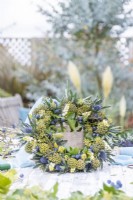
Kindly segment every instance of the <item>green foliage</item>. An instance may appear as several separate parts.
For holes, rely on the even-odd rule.
[[[75,113],[74,115],[70,113],[67,117],[67,121],[69,126],[72,132],[73,131],[74,131],[76,127],[76,126]]]
[[[0,128],[0,154],[3,158],[4,157],[10,156],[11,151],[15,149],[15,148],[18,149],[18,144],[15,145],[13,142],[13,141],[19,131],[20,134],[20,130],[13,128]]]
[[[4,90],[0,88],[0,97],[8,97],[12,95],[10,94]]]
[[[4,174],[0,173],[0,196],[1,200],[5,198],[3,197],[7,194],[8,194],[10,188],[12,184],[15,179],[16,171],[14,170],[10,170]]]
[[[113,186],[109,186],[105,184],[103,184],[103,189],[102,189],[97,193],[96,193],[92,199],[97,200],[107,199],[108,200],[116,200],[116,199],[120,200],[124,200],[128,199],[126,200],[131,200],[133,199],[132,197],[128,197],[122,190],[115,189]]]
[[[118,143],[119,139],[118,135],[120,134],[120,127],[115,127],[112,122],[110,122],[103,111],[103,110],[109,106],[102,106],[102,100],[98,98],[94,99],[90,97],[82,98],[78,97],[78,95],[70,90],[66,90],[65,94],[62,98],[57,100],[50,98],[43,98],[41,103],[34,109],[32,113],[29,117],[30,124],[28,125],[24,123],[22,129],[22,134],[20,140],[23,136],[25,142],[27,137],[27,143],[25,147],[25,151],[33,154],[33,160],[35,160],[36,166],[44,170],[49,172],[53,171],[60,172],[73,172],[84,171],[89,172],[96,169],[101,166],[104,161],[112,161],[111,156],[111,148]],[[68,138],[68,144],[65,138],[66,133],[75,134],[75,142],[79,139],[79,137],[81,141],[81,145],[74,148]],[[110,147],[110,149],[106,147],[107,142]],[[88,166],[88,162],[92,164],[91,166]],[[78,135],[78,131],[79,132],[82,136]],[[76,133],[77,135],[77,140],[76,139]]]
[[[40,187],[36,186],[29,188],[23,187],[25,188],[19,189],[19,188],[12,191],[9,191],[9,190],[15,179],[16,174],[15,170],[10,170],[4,174],[0,173],[0,199],[3,200],[46,200],[48,199],[53,200],[57,200],[58,184],[58,183],[55,184],[51,190],[47,191],[43,191]]]
[[[75,148],[69,147],[69,154],[72,155],[76,155],[80,153],[80,152],[79,148]]]
[[[13,184],[11,176],[12,178],[14,175],[14,171],[9,173],[7,179],[7,174],[0,174],[0,199],[3,200],[49,200],[59,200],[58,195],[58,188],[59,186],[57,182],[49,191],[45,191],[39,187],[38,186],[28,187],[27,186],[20,188],[22,189],[17,188],[10,191],[9,190],[12,184]],[[117,200],[115,199],[122,200],[133,200],[133,197],[131,197],[127,196],[124,192],[113,187],[108,185],[104,184],[102,189],[98,191],[95,195],[91,196],[86,196],[84,195],[80,192],[79,191],[71,193],[70,197],[64,199],[64,198],[61,200],[104,200],[102,199],[111,200]]]
[[[8,192],[11,185],[11,180],[3,175],[1,173],[0,175],[0,194],[6,194]]]
[[[47,199],[53,200],[57,200],[56,192],[54,193],[51,191],[43,191],[40,187],[36,186],[33,186],[35,187],[21,189],[17,189],[10,195],[6,195],[8,196],[4,199],[7,200],[49,200]],[[54,188],[57,184],[53,187],[54,190]]]

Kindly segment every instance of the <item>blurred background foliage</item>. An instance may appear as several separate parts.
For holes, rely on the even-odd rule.
[[[58,8],[56,9],[50,5],[52,11],[48,12],[44,7],[38,5],[39,11],[43,15],[45,16],[52,27],[51,29],[44,38],[33,42],[32,61],[31,66],[22,66],[18,63],[8,54],[6,49],[0,46],[0,51],[5,53],[8,59],[0,61],[0,87],[12,95],[19,92],[22,96],[25,103],[33,102],[41,96],[61,96],[66,86],[67,80],[72,80],[70,81],[72,89],[78,91],[83,97],[91,94],[95,96],[98,95],[105,97],[104,104],[113,104],[113,109],[110,110],[111,115],[117,119],[121,124],[126,114],[126,121],[125,126],[129,127],[133,127],[133,91],[132,87],[133,79],[133,59],[129,55],[128,49],[132,38],[123,38],[122,35],[128,27],[133,26],[133,10],[129,7],[131,0],[117,0],[113,1],[107,0],[70,0],[67,2],[60,2]],[[125,110],[125,115],[121,108],[124,104]],[[125,103],[120,103],[123,98],[125,99]]]

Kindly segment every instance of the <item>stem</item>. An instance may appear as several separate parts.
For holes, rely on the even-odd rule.
[[[124,129],[124,123],[125,125],[124,121],[124,117],[120,117],[120,124],[122,128],[122,132]]]

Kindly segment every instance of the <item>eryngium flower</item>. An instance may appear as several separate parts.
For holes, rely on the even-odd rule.
[[[38,144],[40,152],[45,155],[49,150],[50,149],[48,144],[46,143],[40,143],[42,144]]]
[[[92,167],[95,171],[100,165],[100,161],[96,158],[95,157],[92,161]]]
[[[68,158],[67,163],[70,168],[76,168],[77,164],[77,160],[74,158]]]
[[[83,170],[85,167],[85,162],[81,159],[80,158],[77,162],[76,168],[79,170]]]
[[[60,164],[62,160],[61,156],[57,153],[53,153],[55,154],[48,156],[48,159],[52,162],[56,164]]]
[[[101,122],[99,122],[97,128],[97,132],[100,134],[106,134],[108,132],[109,128],[109,127],[104,124],[103,121]]]

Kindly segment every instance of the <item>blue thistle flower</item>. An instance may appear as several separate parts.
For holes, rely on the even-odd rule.
[[[56,105],[57,107],[59,104],[59,102],[55,99],[53,99],[53,101]]]
[[[5,133],[6,132],[6,128],[2,128],[2,132]]]
[[[83,121],[83,117],[82,116],[78,116],[77,119],[80,123],[81,122]]]
[[[107,159],[107,155],[105,151],[100,151],[99,153],[99,157],[100,159],[105,161]]]
[[[94,137],[98,136],[96,135],[98,134],[94,132],[92,135]]]
[[[54,111],[55,114],[60,114],[61,112],[61,110],[59,109],[57,109],[55,110]]]
[[[93,146],[90,146],[89,150],[92,152],[93,152]]]
[[[92,169],[92,164],[90,163],[89,162],[86,166],[86,170],[88,171]]]
[[[81,124],[84,122],[81,120],[78,122]]]
[[[100,105],[94,105],[93,108],[94,111],[98,111],[101,110],[102,106]]]
[[[41,157],[40,160],[41,163],[44,164],[48,164],[48,159],[44,157]]]
[[[78,159],[77,160],[81,158],[81,155],[79,154],[75,155],[72,155],[72,158]]]
[[[120,189],[122,186],[122,184],[120,180],[118,180],[117,179],[116,184],[110,180],[107,180],[107,183],[116,189]]]
[[[54,119],[54,122],[57,123],[58,121],[58,119]]]
[[[51,123],[49,124],[54,125],[56,124],[54,120],[52,121],[51,122]]]
[[[38,114],[37,113],[35,117],[37,118],[35,119],[40,119],[40,115]]]
[[[19,176],[20,178],[24,178],[24,174],[20,174]]]
[[[107,183],[110,184],[112,183],[111,180],[107,180]]]
[[[37,153],[39,150],[39,146],[35,146],[37,147],[35,148]]]
[[[56,165],[55,168],[56,171],[61,171],[61,169],[60,165]]]
[[[65,122],[65,118],[61,118],[61,122]]]
[[[122,184],[120,180],[118,180],[117,179],[116,184],[118,187],[119,188],[123,187],[122,186]]]
[[[26,127],[25,126],[24,132],[27,133],[32,133],[32,127],[30,126]]]
[[[133,147],[133,142],[129,140],[125,140],[125,141],[120,142],[120,146],[127,147]]]
[[[94,131],[96,131],[97,127],[95,126],[93,126],[92,129]]]
[[[79,154],[75,155],[76,160],[77,159],[80,159],[82,157],[80,156],[82,155]]]

